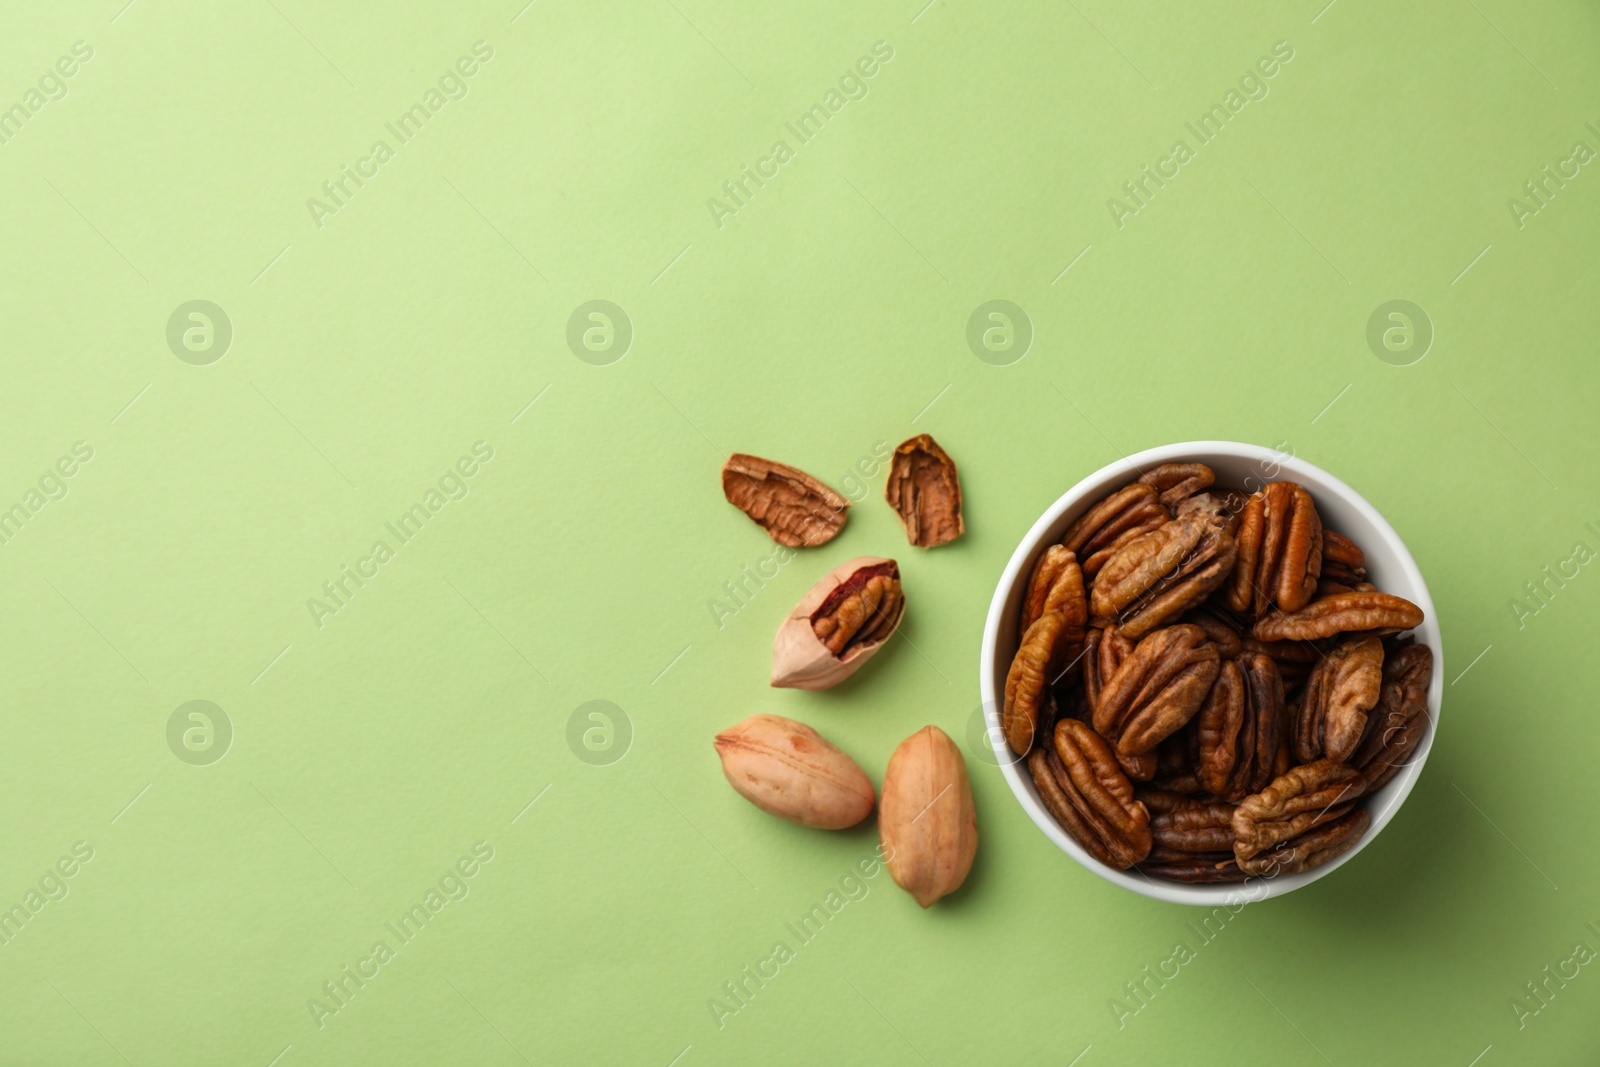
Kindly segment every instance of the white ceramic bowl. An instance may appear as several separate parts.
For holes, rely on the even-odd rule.
[[[1152,448],[1100,469],[1068,490],[1035,522],[1013,554],[996,588],[985,626],[979,674],[989,742],[1012,791],[1039,829],[1057,846],[1094,874],[1133,892],[1168,902],[1212,906],[1281,895],[1326,876],[1352,859],[1382,831],[1412,789],[1426,761],[1437,731],[1444,676],[1443,652],[1435,610],[1423,578],[1401,538],[1376,510],[1348,485],[1319,468],[1278,450],[1233,442],[1197,441]],[[1006,676],[1019,639],[1017,621],[1028,578],[1038,556],[1062,537],[1072,522],[1111,491],[1137,478],[1139,473],[1163,462],[1204,462],[1216,472],[1218,485],[1253,491],[1274,480],[1296,481],[1310,491],[1324,525],[1353,539],[1365,552],[1369,579],[1381,591],[1404,597],[1423,609],[1424,621],[1413,633],[1433,651],[1433,673],[1428,692],[1430,728],[1409,762],[1384,787],[1366,799],[1372,818],[1368,832],[1351,850],[1311,871],[1229,885],[1193,885],[1151,878],[1135,870],[1117,871],[1097,861],[1057,823],[1041,802],[1025,765],[1008,751],[1000,721]]]

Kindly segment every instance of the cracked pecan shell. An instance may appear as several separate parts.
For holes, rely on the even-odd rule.
[[[1423,621],[1421,608],[1400,597],[1380,592],[1350,592],[1321,599],[1294,613],[1273,611],[1257,620],[1251,633],[1260,641],[1317,640],[1343,633],[1366,633],[1381,635],[1410,630]]]
[[[1233,610],[1261,616],[1271,605],[1292,613],[1308,604],[1315,592],[1321,569],[1323,540],[1321,521],[1309,492],[1294,482],[1273,482],[1249,499],[1241,516],[1237,532],[1237,563],[1226,588],[1226,601]]]
[[[764,529],[774,541],[791,548],[812,547],[829,542],[843,529],[850,505],[847,499],[816,478],[796,468],[752,455],[736,453],[729,457],[722,469],[722,485],[726,499]]]
[[[885,491],[886,499],[899,515],[910,543],[921,548],[935,547],[948,543],[964,533],[961,490],[955,463],[929,434],[920,434],[901,443],[893,454]]]
[[[1424,737],[1429,723],[1427,693],[1432,678],[1433,660],[1431,649],[1427,645],[1413,644],[1396,651],[1386,659],[1383,669],[1383,684],[1377,705],[1369,717],[1367,733],[1350,762],[1363,771],[1367,792],[1376,791],[1389,781],[1410,758]]]
[[[1377,704],[1383,680],[1383,644],[1377,637],[1360,636],[1341,641],[1312,669],[1302,696],[1294,733],[1294,755],[1299,762],[1308,762],[1324,757],[1342,762],[1348,761],[1365,734],[1370,710]]]
[[[1134,798],[1133,786],[1119,766],[1109,745],[1089,726],[1068,718],[1057,723],[1051,743],[1039,745],[1028,757],[1029,770],[1043,805],[1069,834],[1101,862],[1116,869],[1125,869],[1145,859],[1152,845],[1149,814],[1145,806]]]
[[[813,690],[828,688],[850,676],[881,648],[898,626],[904,612],[905,604],[896,561],[877,557],[861,557],[837,567],[810,589],[789,615],[775,637],[772,686]]]
[[[1220,659],[1216,646],[1205,639],[1204,632],[1197,626],[1182,624],[1156,631],[1143,639],[1107,682],[1094,709],[1094,728],[1124,755],[1135,756],[1151,751],[1164,739],[1181,729],[1197,712],[1218,675]]]
[[[1226,579],[1235,561],[1235,541],[1227,523],[1215,517],[1202,514],[1187,514],[1122,545],[1094,578],[1090,605],[1094,618],[1116,626],[1126,637],[1137,639],[1165,624],[1202,601]]]
[[[1171,519],[1170,512],[1159,502],[1157,492],[1152,486],[1136,483],[1126,486],[1102,500],[1070,526],[1060,544],[1075,552],[1086,578],[1092,578],[1116,550],[1127,541],[1159,527]]]

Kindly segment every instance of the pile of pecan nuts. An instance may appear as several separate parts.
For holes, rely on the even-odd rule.
[[[1419,607],[1368,583],[1361,547],[1322,525],[1311,495],[1298,483],[1275,481],[1252,495],[1215,485],[1215,473],[1202,463],[1163,464],[1095,504],[1037,561],[1022,602],[1019,646],[1006,679],[1002,723],[1009,747],[1025,761],[1041,800],[1063,828],[1100,861],[1118,870],[1136,867],[1150,877],[1193,883],[1223,883],[1308,870],[1344,853],[1360,839],[1371,821],[1362,799],[1384,785],[1410,757],[1425,735],[1432,652],[1403,634],[1423,621]]]

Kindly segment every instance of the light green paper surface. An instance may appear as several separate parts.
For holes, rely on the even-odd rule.
[[[1594,709],[1600,570],[1573,550],[1597,551],[1595,243],[1600,146],[1600,11],[1584,3],[980,4],[461,3],[419,6],[109,1],[12,6],[0,15],[0,109],[19,104],[0,147],[0,510],[21,505],[1,549],[0,908],[23,907],[0,950],[0,1064],[873,1064],[1074,1063],[1588,1064],[1600,1054],[1600,968],[1576,959],[1600,951]],[[1196,437],[1279,445],[1349,481],[1403,534],[1430,584],[1449,651],[1442,729],[1415,793],[1378,840],[1323,882],[1220,920],[1117,890],[1059,853],[1030,823],[993,767],[969,758],[982,841],[967,888],[924,913],[882,873],[860,879],[876,831],[809,832],[757,812],[722,782],[711,735],[756,710],[802,718],[856,757],[877,782],[898,741],[931,722],[968,746],[983,617],[1004,562],[1035,517],[1069,485],[1123,453]],[[770,641],[780,619],[819,575],[862,553],[897,556],[910,605],[902,635],[850,683],[819,695],[768,688]],[[800,465],[858,500],[842,537],[776,566],[773,543],[721,499],[716,472],[732,450]],[[916,431],[931,431],[961,465],[969,532],[933,553],[907,548],[873,457]],[[992,299],[1021,307],[1033,340],[981,361],[967,343],[969,315]],[[1420,306],[1434,336],[1418,353],[1368,348],[1368,318],[1391,299]],[[473,872],[409,942],[388,930],[466,857]],[[793,955],[737,1009],[724,989],[781,943]],[[624,308],[632,340],[604,353],[606,321],[569,317],[595,299]],[[221,307],[233,332],[222,358],[202,319],[168,318],[195,299]],[[221,708],[233,736],[184,734],[196,699]],[[809,942],[788,927],[833,891],[843,903]],[[93,54],[59,82],[42,77],[81,40]],[[1188,129],[1216,104],[1228,120],[1206,144]],[[1225,99],[1277,44],[1287,60]],[[420,102],[427,121],[402,139],[387,128]],[[802,140],[787,127],[816,104],[828,118]],[[872,74],[826,96],[881,41]],[[427,520],[406,539],[389,530],[415,504]]]

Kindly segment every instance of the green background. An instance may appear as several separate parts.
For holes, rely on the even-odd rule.
[[[0,1060],[7,1064],[706,1063],[1594,1063],[1600,1043],[1600,967],[1586,966],[1520,1021],[1511,998],[1600,936],[1594,754],[1600,578],[1586,565],[1538,605],[1523,590],[1600,527],[1595,424],[1599,172],[1586,165],[1520,226],[1507,201],[1600,126],[1600,13],[1593,4],[1460,0],[1184,4],[893,2],[774,5],[483,0],[416,6],[102,0],[7,7],[0,17],[0,106],[10,107],[80,39],[94,54],[0,149],[0,509],[22,503],[28,519],[1,548],[0,907],[19,903],[80,840],[94,855],[0,950]],[[1401,531],[1429,582],[1448,646],[1443,728],[1410,803],[1358,859],[1314,886],[1242,911],[1203,947],[1190,926],[1205,914],[1118,891],[1056,851],[1023,815],[994,766],[970,759],[982,844],[966,889],[924,913],[881,872],[807,944],[786,930],[874,851],[876,831],[809,832],[759,813],[722,782],[711,735],[756,710],[801,717],[858,758],[877,782],[895,744],[928,722],[968,745],[983,617],[1004,562],[1036,515],[1080,477],[1136,449],[1207,437],[1278,445],[1345,478]],[[861,553],[898,556],[910,605],[901,638],[847,685],[820,695],[767,688],[771,634],[817,576]],[[720,497],[717,468],[732,450],[793,462],[859,499],[842,537],[792,560],[719,624],[711,601],[776,547]],[[882,496],[873,448],[928,430],[962,465],[968,535],[928,554],[908,547]],[[1107,206],[1281,40],[1294,52],[1255,99],[1120,228]],[[1435,332],[1425,359],[1397,367],[1368,349],[1368,317],[1393,298],[1419,304]],[[992,298],[1021,306],[1035,335],[1020,361],[992,366],[968,349],[967,317]],[[597,366],[567,346],[568,317],[596,298],[624,308],[634,335],[621,360]],[[192,366],[167,344],[168,317],[197,298],[223,308],[234,334],[222,359]],[[233,728],[224,758],[195,766],[168,744],[168,720],[188,700],[214,701]],[[480,841],[494,856],[408,945],[385,930]],[[785,130],[881,40],[894,55],[807,144]],[[385,130],[481,40],[493,54],[405,145]],[[407,544],[386,531],[481,440],[494,454]],[[796,957],[719,1028],[707,1002],[782,939]],[[782,138],[794,156],[720,228],[706,202]],[[382,138],[395,154],[319,226],[306,202]],[[306,603],[383,538],[395,554],[321,626]],[[383,939],[396,953],[320,1027],[307,1003]],[[1109,1003],[1184,940],[1196,956],[1121,1025]],[[590,700],[613,702],[611,748],[569,745],[569,720]],[[27,496],[77,441],[94,450],[55,500]]]

